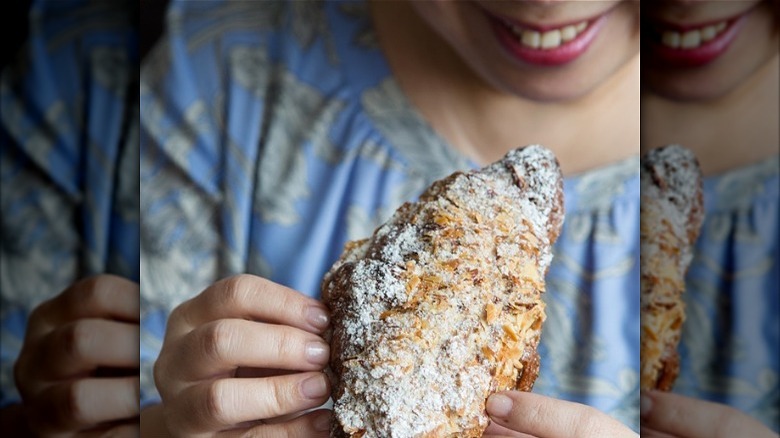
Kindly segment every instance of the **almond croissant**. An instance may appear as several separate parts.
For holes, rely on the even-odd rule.
[[[552,258],[551,247],[559,234],[563,218],[562,177],[554,154],[541,146],[531,146],[511,151],[503,159],[478,171],[458,172],[435,183],[423,193],[418,202],[406,203],[368,239],[347,243],[344,253],[324,278],[322,289],[326,304],[331,308],[333,323],[330,371],[334,386],[334,417],[332,437],[481,437],[489,422],[484,405],[489,394],[506,389],[531,390],[539,369],[538,344],[545,313],[541,297],[545,287],[544,278]]]
[[[693,246],[699,233],[703,218],[702,195],[702,178],[697,160],[689,150],[677,146],[670,146],[652,150],[641,158],[641,207],[640,211],[641,281],[641,389],[671,390],[679,370],[679,362],[677,349],[685,316],[682,295],[685,289],[685,275],[693,256]]]

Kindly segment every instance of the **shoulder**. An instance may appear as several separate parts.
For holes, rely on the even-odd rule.
[[[358,82],[356,76],[348,74],[351,65],[364,60],[364,65],[359,65],[361,73],[372,68],[371,63],[365,65],[366,58],[358,59],[361,44],[370,51],[377,48],[368,43],[361,43],[361,34],[371,24],[363,3],[304,1],[231,2],[219,0],[190,1],[174,0],[168,9],[164,35],[143,66],[142,84],[152,89],[164,86],[189,95],[198,94],[203,98],[208,98],[230,86],[243,87],[261,99],[267,91],[268,84],[287,72],[304,82],[327,93],[346,83]]]
[[[162,149],[183,168],[217,162],[221,151],[233,143],[251,157],[258,146],[265,147],[275,138],[270,131],[281,128],[292,141],[305,139],[300,124],[315,128],[342,116],[343,108],[360,106],[361,88],[379,79],[365,79],[373,74],[376,78],[390,73],[379,64],[365,58],[382,59],[377,50],[358,50],[355,40],[368,18],[353,11],[361,4],[337,2],[273,2],[175,1],[168,10],[166,32],[141,68],[141,126],[147,138]]]

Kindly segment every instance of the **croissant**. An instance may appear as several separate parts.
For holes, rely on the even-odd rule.
[[[545,288],[544,278],[552,258],[551,246],[559,234],[563,218],[562,176],[555,156],[542,146],[530,146],[509,152],[503,159],[478,171],[458,172],[431,185],[416,202],[403,204],[370,238],[347,243],[343,254],[322,280],[323,298],[332,311],[331,358],[329,370],[334,389],[334,416],[331,437],[480,437],[490,421],[484,410],[487,397],[492,393],[508,389],[531,390],[539,370],[538,344],[546,310],[541,298]]]
[[[685,311],[682,295],[685,290],[685,275],[693,256],[693,248],[703,220],[702,191],[702,176],[697,160],[690,151],[678,146],[668,146],[650,151],[641,158],[640,256],[641,286],[641,351],[641,389],[671,390],[679,371],[679,358],[677,349],[685,316]]]

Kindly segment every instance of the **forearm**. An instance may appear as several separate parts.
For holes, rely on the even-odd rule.
[[[172,436],[166,427],[163,415],[162,404],[155,404],[142,409],[140,417],[140,428],[142,437],[168,437]]]

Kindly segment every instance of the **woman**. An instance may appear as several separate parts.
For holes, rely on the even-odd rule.
[[[142,366],[143,432],[202,435],[234,429],[311,436],[328,434],[328,412],[317,411],[295,418],[288,417],[324,404],[331,390],[322,372],[330,351],[320,336],[328,324],[326,309],[317,300],[320,280],[347,240],[366,236],[403,202],[414,198],[430,183],[456,170],[487,164],[517,146],[540,142],[555,151],[566,176],[566,222],[548,279],[548,319],[541,345],[542,369],[536,390],[548,396],[508,392],[487,401],[494,423],[487,433],[588,436],[635,436],[630,428],[593,408],[557,398],[588,403],[638,429],[638,91],[638,4],[630,1],[592,2],[402,2],[362,3],[174,2],[169,12],[167,34],[142,70]]]

